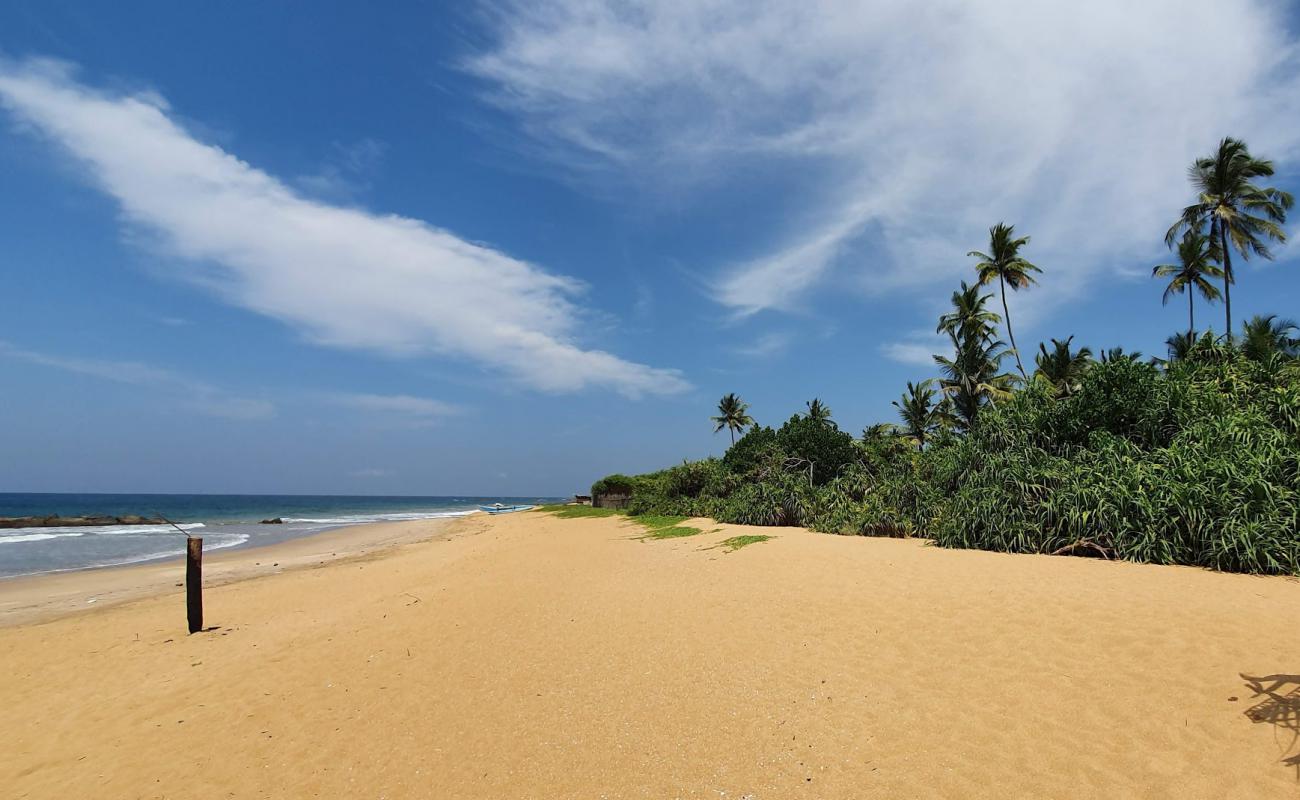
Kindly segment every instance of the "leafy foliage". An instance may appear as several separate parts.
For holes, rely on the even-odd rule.
[[[721,521],[754,525],[801,525],[832,533],[931,537],[938,545],[1014,552],[1092,554],[1150,563],[1199,565],[1229,571],[1300,574],[1300,360],[1261,363],[1206,336],[1184,358],[1161,367],[1123,355],[1092,363],[1079,377],[1076,390],[1064,395],[1049,380],[1035,381],[982,412],[964,435],[938,428],[922,451],[892,427],[874,427],[862,442],[800,414],[776,431],[758,428],[739,440],[725,458],[687,463],[639,477],[630,513],[711,516]],[[840,465],[811,482],[796,453],[811,454]]]
[[[1283,226],[1294,201],[1290,193],[1271,187],[1257,186],[1254,180],[1274,175],[1273,162],[1252,156],[1243,141],[1226,136],[1212,155],[1197,159],[1190,168],[1189,175],[1197,201],[1186,207],[1166,235],[1166,244],[1171,245],[1181,233],[1189,231],[1207,232],[1222,265],[1226,328],[1230,339],[1232,334],[1231,287],[1236,281],[1231,258],[1234,248],[1246,260],[1252,255],[1272,259],[1268,241],[1285,242],[1287,237]]]
[[[1063,341],[1052,338],[1053,350],[1049,352],[1044,344],[1039,344],[1039,353],[1036,357],[1036,377],[1047,381],[1059,397],[1066,397],[1076,392],[1080,385],[1082,377],[1092,363],[1092,351],[1086,347],[1082,347],[1077,351],[1071,352],[1070,347],[1073,335]]]

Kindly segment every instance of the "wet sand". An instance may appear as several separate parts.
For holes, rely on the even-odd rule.
[[[646,542],[626,519],[560,520],[538,513],[457,519],[422,541],[207,589],[209,632],[186,637],[181,590],[0,630],[1,785],[11,797],[734,798],[1003,797],[1300,797],[1300,636],[1300,581],[1087,560],[939,550],[919,541],[835,537],[794,529],[749,530],[706,523],[701,536]],[[715,546],[726,537],[754,531],[777,537],[731,553]],[[1243,676],[1274,676],[1257,689]]]

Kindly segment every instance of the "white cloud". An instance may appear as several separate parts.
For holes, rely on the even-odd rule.
[[[340,405],[366,411],[397,414],[420,419],[433,419],[462,413],[462,409],[457,406],[436,400],[408,395],[383,395],[359,393],[334,395],[332,399]]]
[[[1193,157],[1210,151],[1224,134],[1245,137],[1255,151],[1281,161],[1295,156],[1300,140],[1300,74],[1283,4],[1260,0],[1101,0],[1075,4],[1012,0],[924,3],[901,0],[664,0],[618,3],[584,0],[516,1],[489,17],[493,42],[464,65],[495,88],[491,96],[564,161],[602,160],[615,179],[652,183],[692,180],[744,190],[747,165],[781,163],[800,179],[786,230],[768,230],[768,219],[755,220],[751,236],[761,247],[714,272],[714,296],[740,314],[791,306],[832,274],[868,292],[933,292],[973,273],[965,252],[985,245],[988,225],[1004,219],[1035,238],[1027,254],[1048,271],[1034,305],[1049,305],[1084,291],[1103,273],[1160,255],[1164,229],[1190,197],[1184,174]]]
[[[110,381],[139,387],[164,394],[173,399],[180,405],[206,415],[241,420],[265,419],[274,415],[275,407],[268,401],[240,396],[203,382],[191,379],[167,370],[135,362],[99,360],[54,355],[23,349],[0,339],[0,357],[8,358]]]
[[[775,358],[784,354],[789,348],[793,341],[793,337],[787,332],[770,332],[758,336],[746,344],[732,348],[732,352],[743,357],[759,359]]]
[[[893,342],[880,345],[880,352],[886,357],[899,363],[917,366],[934,367],[933,355],[941,351],[931,346],[914,342]]]
[[[196,140],[171,118],[164,102],[152,95],[119,96],[97,91],[74,81],[67,66],[46,61],[0,62],[0,101],[17,119],[61,145],[84,166],[95,183],[119,202],[126,223],[155,235],[159,247],[183,260],[175,265],[177,276],[201,283],[234,304],[285,322],[318,344],[410,356],[432,354],[459,357],[497,369],[528,386],[547,391],[572,391],[591,386],[611,388],[628,395],[682,391],[689,386],[677,371],[647,367],[598,350],[583,349],[573,340],[582,314],[572,299],[583,289],[580,283],[413,219],[339,207],[304,198],[277,179],[215,146]]]

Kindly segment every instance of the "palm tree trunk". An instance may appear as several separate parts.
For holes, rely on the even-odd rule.
[[[1016,361],[1018,369],[1024,380],[1028,381],[1013,334],[1012,329],[1007,301],[1006,292],[1005,281],[1001,274],[999,275],[1002,303],[1004,307],[1004,317],[1006,324],[1008,335]]]
[[[735,428],[729,426],[729,430],[731,441],[733,447],[735,443]]]
[[[1189,338],[1195,340],[1194,323],[1194,312],[1193,308],[1194,300],[1194,287],[1189,287],[1187,291],[1189,299]]]
[[[1227,340],[1230,346],[1233,341],[1233,331],[1231,323],[1231,308],[1230,289],[1233,279],[1229,247],[1229,241],[1226,234],[1226,225],[1220,224],[1219,230],[1224,268],[1224,292],[1227,334]]]

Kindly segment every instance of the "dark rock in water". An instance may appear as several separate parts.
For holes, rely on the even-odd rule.
[[[121,516],[121,517],[102,515],[71,517],[63,517],[56,515],[41,517],[24,517],[0,518],[0,529],[39,527],[74,527],[128,525],[162,525],[167,524],[162,518],[151,518],[134,515]]]
[[[261,521],[261,524],[284,524],[284,519],[277,517],[272,519],[265,519]]]

